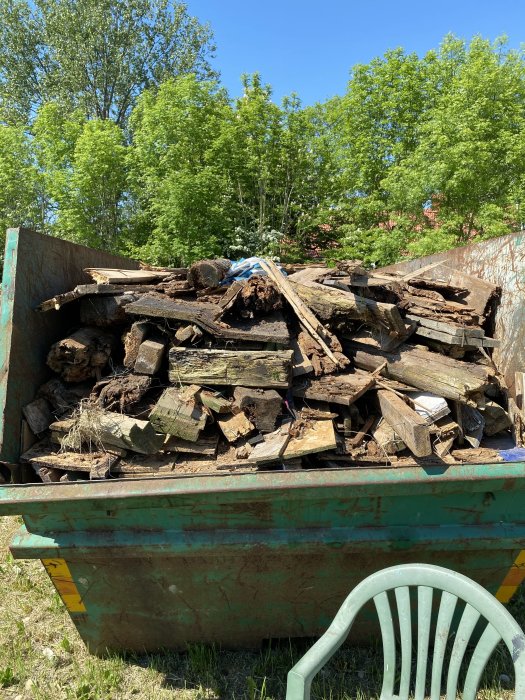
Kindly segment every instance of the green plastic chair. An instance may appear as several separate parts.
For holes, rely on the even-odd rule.
[[[423,564],[409,564],[387,568],[366,578],[348,595],[327,631],[288,673],[286,700],[309,700],[311,684],[314,677],[344,642],[358,613],[367,602],[373,599],[380,624],[383,646],[384,665],[383,682],[380,700],[408,700],[411,687],[412,663],[412,624],[409,588],[417,587],[417,657],[414,700],[424,700],[427,665],[431,664],[430,700],[439,700],[446,648],[452,620],[458,601],[466,602],[456,633],[448,665],[446,688],[446,700],[454,700],[457,696],[459,671],[471,636],[478,623],[485,622],[485,626],[474,648],[467,672],[462,695],[463,700],[475,700],[482,673],[497,644],[503,640],[511,654],[515,670],[515,700],[525,700],[525,635],[510,613],[485,589],[467,577],[445,568]],[[394,591],[399,623],[399,634],[401,642],[401,670],[398,693],[394,695],[396,664],[396,649],[393,617],[387,591]],[[430,632],[434,591],[442,592],[437,617],[432,658],[429,660]]]

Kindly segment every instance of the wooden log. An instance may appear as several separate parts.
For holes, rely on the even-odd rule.
[[[375,385],[375,379],[373,375],[366,373],[356,373],[333,376],[325,376],[306,380],[293,386],[293,395],[299,397],[311,400],[330,402],[339,404],[345,406],[349,406],[367,391]]]
[[[332,420],[320,420],[318,421],[306,421],[297,434],[293,434],[288,443],[282,455],[283,460],[295,459],[307,455],[334,449],[336,448],[336,437]]]
[[[46,399],[50,404],[56,415],[61,415],[77,406],[81,400],[88,397],[92,387],[88,384],[71,385],[67,386],[58,378],[53,378],[41,386],[38,391],[38,395]]]
[[[49,403],[43,398],[38,398],[23,407],[22,411],[32,432],[37,435],[47,430],[53,419]]]
[[[282,410],[282,397],[274,390],[265,390],[256,388],[236,387],[234,391],[234,409],[240,411],[244,411],[251,421],[260,432],[267,433],[271,432],[275,429],[276,421]]]
[[[155,429],[159,432],[178,437],[194,442],[198,440],[200,433],[206,425],[207,415],[197,400],[197,395],[200,387],[191,386],[183,389],[179,389],[171,387],[164,391],[150,415],[150,420]]]
[[[254,430],[254,426],[244,413],[241,412],[236,414],[225,416],[218,416],[217,423],[228,442],[234,442],[239,438],[248,436]]]
[[[66,382],[80,382],[97,376],[106,364],[110,356],[114,343],[113,337],[104,331],[94,328],[82,328],[69,336],[55,343],[51,348],[47,357],[47,365],[61,376]]]
[[[305,285],[292,282],[293,287],[299,296],[314,312],[325,323],[339,323],[351,320],[357,320],[386,328],[392,333],[404,335],[406,331],[405,323],[401,317],[396,305],[379,302],[347,292],[316,283]]]
[[[141,343],[134,366],[134,370],[139,374],[143,374],[151,376],[155,375],[160,370],[165,349],[165,341],[149,339]]]
[[[264,441],[256,445],[248,458],[251,462],[259,464],[278,461],[282,456],[290,439],[290,430],[291,424],[289,421],[273,432],[265,436]]]
[[[347,341],[345,347],[357,367],[369,371],[378,370],[386,360],[386,365],[381,373],[388,378],[403,382],[423,391],[428,391],[448,399],[482,405],[484,398],[484,392],[495,372],[488,367],[459,361],[440,354],[408,346],[402,346],[394,353],[386,353],[364,345]]]
[[[403,400],[393,393],[386,390],[378,390],[378,398],[382,415],[385,420],[401,438],[403,441],[416,457],[424,457],[432,454],[429,428],[424,419],[406,404]]]
[[[200,289],[218,286],[228,272],[231,266],[231,262],[228,259],[222,258],[211,260],[204,260],[194,263],[189,269],[187,275],[188,282],[196,289]]]
[[[169,352],[169,362],[170,366],[169,377],[171,382],[189,384],[229,386],[241,386],[271,388],[285,388],[289,387],[293,350],[275,351],[243,351],[173,348]]]
[[[84,284],[76,286],[73,290],[54,296],[50,299],[46,300],[37,306],[36,310],[40,312],[45,312],[53,310],[59,310],[62,306],[82,298],[90,296],[111,295],[122,295],[130,292],[136,294],[150,292],[155,290],[155,286],[151,285],[125,285],[93,284]]]
[[[216,304],[201,301],[195,302],[180,300],[174,300],[151,295],[147,295],[125,307],[128,314],[189,322],[198,326],[215,337],[230,340],[277,343],[285,346],[289,345],[290,339],[289,332],[282,316],[278,313],[264,318],[238,322],[231,325],[216,322],[217,308]]]
[[[119,448],[126,449],[143,454],[152,454],[158,451],[162,446],[165,437],[156,434],[153,425],[148,421],[140,420],[114,412],[102,411],[97,412],[96,419],[93,429],[94,437],[102,442],[104,446],[113,446]]]

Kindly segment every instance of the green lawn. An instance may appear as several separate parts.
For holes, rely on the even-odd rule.
[[[7,548],[11,537],[20,524],[17,518],[0,517],[0,526],[0,699],[11,700],[187,700],[225,698],[260,700],[284,698],[287,671],[303,653],[305,647],[291,643],[258,652],[228,652],[194,644],[186,653],[172,653],[99,659],[88,654],[40,562],[13,560]],[[317,699],[338,700],[353,698],[378,697],[382,666],[381,652],[367,649],[345,648],[335,656],[332,663],[321,671],[313,688],[312,697]],[[511,700],[513,693],[500,689],[499,679],[502,673],[510,673],[505,654],[496,654],[495,660],[488,672],[484,690],[479,693],[480,700]],[[511,609],[523,627],[525,621],[525,604],[521,593]]]

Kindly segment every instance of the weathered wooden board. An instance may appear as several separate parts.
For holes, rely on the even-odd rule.
[[[216,337],[230,340],[260,342],[271,342],[286,346],[291,342],[288,329],[281,314],[274,314],[263,319],[256,319],[231,325],[214,321],[217,315],[217,305],[207,302],[196,302],[168,299],[153,295],[146,295],[139,300],[126,306],[126,313],[136,315],[171,319],[195,324]]]
[[[347,406],[353,403],[369,389],[374,385],[375,381],[373,375],[366,373],[360,374],[347,374],[332,376],[327,376],[308,379],[293,387],[293,392],[294,396],[313,400],[329,402]]]
[[[275,431],[266,435],[263,442],[257,444],[248,458],[249,462],[261,463],[265,463],[279,460],[283,454],[290,439],[290,431],[291,423],[286,423]]]
[[[49,236],[35,233],[26,229],[9,229],[7,233],[0,308],[0,458],[8,462],[16,462],[20,453],[21,419],[22,407],[34,399],[38,388],[53,375],[46,365],[45,360],[50,346],[64,335],[64,330],[74,325],[75,317],[67,306],[54,314],[38,314],[34,309],[43,301],[89,281],[83,270],[86,266],[117,266],[130,269],[138,269],[138,263],[100,250],[94,250]]]
[[[392,392],[385,390],[379,390],[378,395],[382,415],[384,419],[399,436],[416,457],[424,457],[432,454],[432,450],[429,427],[424,419],[405,403],[402,399]]]
[[[113,268],[85,268],[84,272],[98,284],[142,284],[153,283],[164,279],[170,276],[171,272],[167,271],[121,268],[117,269]]]
[[[180,348],[171,348],[169,355],[169,373],[170,381],[176,383],[225,386],[229,385],[254,387],[285,388],[289,386],[293,350],[275,351],[238,351]]]
[[[336,437],[332,420],[320,420],[318,421],[310,421],[303,428],[299,435],[291,438],[288,443],[283,453],[283,459],[294,459],[306,455],[331,450],[336,448]]]

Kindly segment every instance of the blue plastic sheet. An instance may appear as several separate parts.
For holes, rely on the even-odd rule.
[[[499,450],[499,453],[505,462],[518,462],[525,461],[525,448],[515,447],[510,449],[504,450]]]
[[[223,285],[230,284],[235,281],[246,279],[255,274],[265,276],[266,272],[262,268],[260,264],[261,258],[254,256],[249,258],[242,258],[236,261],[232,261],[232,265],[228,273],[221,283]],[[282,274],[286,274],[284,270]]]

